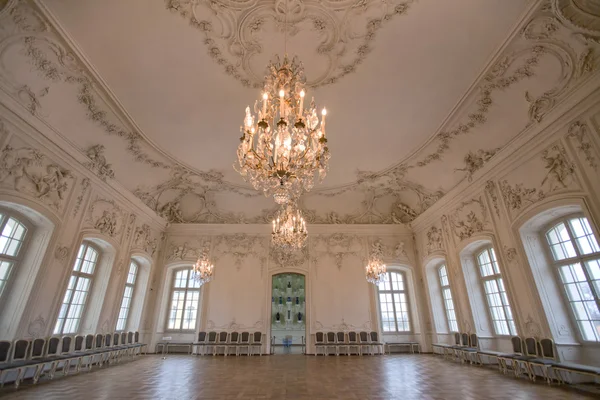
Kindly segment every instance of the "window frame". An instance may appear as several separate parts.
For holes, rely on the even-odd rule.
[[[543,226],[539,232],[539,236],[543,244],[542,246],[548,262],[551,266],[556,284],[560,287],[560,291],[562,295],[562,301],[565,307],[568,311],[568,317],[580,342],[589,345],[600,346],[600,339],[596,341],[585,339],[577,321],[578,321],[572,307],[571,302],[568,296],[566,286],[560,274],[560,267],[576,263],[580,263],[588,284],[593,294],[595,294],[597,306],[600,310],[600,291],[595,293],[595,289],[587,269],[584,265],[584,261],[600,259],[600,252],[592,253],[588,255],[581,255],[579,248],[568,221],[577,218],[584,218],[586,219],[597,242],[600,245],[599,235],[589,217],[580,211],[575,213],[570,213],[554,219]],[[546,234],[560,223],[564,223],[576,254],[576,256],[556,261]]]
[[[192,264],[187,266],[184,266],[171,270],[171,278],[169,291],[169,295],[167,301],[167,305],[166,316],[164,325],[165,332],[173,332],[184,333],[195,332],[198,324],[200,312],[201,289],[205,285],[201,285],[197,288],[190,288],[186,286],[185,288],[176,288],[175,284],[177,273],[181,271],[188,270],[188,282],[193,272],[193,268]],[[169,328],[169,322],[173,299],[173,295],[176,290],[185,290],[185,294],[183,303],[185,308],[188,294],[191,291],[198,291],[198,303],[195,326],[189,329],[175,328]],[[183,324],[184,318],[181,319],[180,328]]]
[[[491,327],[495,337],[508,337],[519,336],[519,332],[512,304],[515,304],[510,297],[509,291],[506,285],[505,280],[498,256],[494,246],[491,242],[474,251],[473,256],[478,280],[484,299],[486,311],[490,322]],[[495,321],[493,317],[492,309],[486,289],[485,282],[494,280],[496,282],[499,277],[502,281],[508,302],[508,306],[510,309],[512,316],[512,321],[514,325],[515,333],[511,332],[509,320],[510,319],[506,318],[507,326],[509,332],[506,334],[498,333],[496,328]],[[494,253],[499,272],[483,277],[481,270],[481,266],[479,262],[479,257],[483,252],[488,252],[488,257],[490,255],[490,248]],[[506,315],[505,305],[502,303],[502,308],[505,315]],[[490,260],[493,263],[490,256]]]
[[[0,233],[2,232],[7,222],[11,217],[26,228],[25,235],[18,252],[16,256],[0,255],[0,261],[7,261],[12,263],[11,267],[7,276],[6,282],[0,292],[0,305],[4,304],[7,297],[4,294],[10,293],[14,284],[16,271],[23,260],[28,248],[30,240],[34,233],[35,227],[24,215],[9,208],[0,207],[0,212],[3,216],[0,220]]]
[[[129,320],[133,306],[139,276],[141,265],[139,262],[132,258],[130,258],[129,268],[125,277],[125,282],[124,286],[123,293],[119,307],[119,312],[117,316],[117,320],[115,328],[115,332],[123,332],[127,331]],[[128,304],[126,315],[124,319],[125,321],[122,329],[118,329],[119,321],[120,319],[123,302],[128,287],[131,287],[131,295],[129,305]],[[132,264],[135,265],[136,269],[134,276],[134,280],[132,284],[128,283],[129,273]]]
[[[63,291],[63,294],[60,300],[58,312],[55,322],[55,326],[52,334],[56,336],[69,335],[73,335],[80,332],[81,324],[85,316],[90,303],[90,299],[93,292],[96,274],[101,264],[103,253],[101,248],[91,240],[83,239],[80,244],[70,269],[66,286]],[[68,289],[68,285],[70,280],[73,276],[77,276],[77,281],[81,277],[90,279],[90,283],[87,291],[87,295],[77,325],[77,329],[73,332],[64,333],[64,329],[69,311],[72,305],[73,294],[72,295],[59,333],[55,333],[56,325],[60,317],[60,310],[63,304],[64,298]],[[94,266],[94,270],[92,274],[87,274],[80,271],[75,271],[74,268],[77,262],[77,257],[83,245],[87,246],[83,254],[84,258],[88,246],[97,252],[97,257]],[[74,287],[75,288],[77,284],[76,280]]]
[[[437,276],[440,287],[440,292],[444,310],[445,311],[446,321],[448,332],[452,333],[459,332],[457,311],[454,300],[454,296],[452,292],[448,270],[447,264],[448,263],[444,262],[439,264],[436,268]],[[444,293],[444,289],[448,289],[450,293],[450,300],[452,304],[452,310],[454,313],[455,318],[453,321],[455,322],[456,330],[452,329],[450,322],[449,310],[446,304],[446,299]],[[446,277],[448,284],[444,285],[442,280],[441,271],[443,269],[445,269]]]
[[[387,269],[386,275],[390,281],[390,290],[381,290],[377,284],[376,291],[379,323],[382,334],[387,335],[410,334],[414,334],[414,325],[411,307],[411,302],[408,284],[407,274],[405,271],[392,269],[392,270]],[[389,331],[385,331],[383,325],[383,318],[382,314],[380,293],[390,293],[392,296],[392,303],[394,320],[395,330]],[[408,315],[408,321],[409,330],[398,330],[398,321],[396,315],[396,310],[394,294],[400,294],[402,292],[406,298],[406,311]],[[401,276],[404,284],[404,290],[395,290],[391,289],[391,273],[396,273]]]

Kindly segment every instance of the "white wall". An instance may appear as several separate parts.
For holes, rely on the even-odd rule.
[[[375,287],[366,281],[364,269],[371,245],[377,240],[381,241],[385,256],[384,260],[392,269],[395,263],[405,270],[411,283],[411,305],[415,307],[413,315],[415,330],[405,337],[421,341],[419,309],[422,301],[421,285],[412,282],[419,273],[413,269],[415,259],[412,235],[407,227],[399,225],[378,226],[358,225],[311,225],[308,245],[305,250],[291,255],[282,255],[270,247],[269,225],[237,225],[180,224],[169,226],[166,232],[166,243],[161,276],[157,279],[162,282],[154,328],[154,335],[151,347],[165,335],[178,340],[194,340],[195,332],[184,333],[170,332],[165,329],[172,271],[174,267],[193,264],[200,250],[208,248],[215,267],[214,279],[201,289],[201,309],[196,330],[261,331],[270,336],[270,318],[272,275],[284,272],[296,272],[306,276],[306,314],[308,351],[312,352],[312,335],[319,330],[380,330]],[[399,243],[404,243],[404,253],[395,251]]]
[[[463,182],[413,222],[421,265],[428,265],[434,257],[446,259],[461,331],[476,332],[483,337],[482,347],[510,350],[509,337],[495,337],[493,331],[482,316],[481,308],[474,296],[467,296],[472,285],[468,264],[472,261],[471,248],[481,241],[491,242],[495,247],[520,336],[551,337],[556,341],[559,357],[563,360],[600,364],[600,349],[597,345],[580,341],[577,328],[572,322],[562,296],[555,283],[556,274],[542,273],[549,270],[548,260],[542,256],[544,243],[539,238],[539,230],[542,225],[567,213],[579,211],[588,218],[598,238],[600,223],[600,91],[597,85],[576,90],[570,99],[548,115],[543,122],[525,131],[508,146],[500,151],[472,182]],[[437,323],[429,334],[437,341],[446,331]],[[439,303],[430,301],[428,305],[430,313],[439,315]],[[439,290],[430,284],[429,290]]]
[[[18,337],[42,337],[51,335],[79,245],[84,238],[100,244],[102,254],[80,329],[80,333],[97,332],[114,332],[130,259],[135,254],[147,260],[146,269],[139,277],[133,318],[138,321],[129,325],[132,330],[144,330],[141,316],[153,260],[158,257],[165,223],[136,198],[110,179],[107,183],[84,167],[77,157],[80,153],[72,149],[45,125],[34,119],[26,119],[6,107],[11,103],[0,93],[0,149],[0,206],[17,210],[31,222],[33,226],[25,257],[13,272],[10,291],[0,304],[0,336],[3,340]],[[113,229],[100,229],[99,221],[106,210],[115,224]],[[62,170],[62,176],[57,179],[56,169]],[[45,186],[35,181],[48,182]],[[60,148],[54,141],[61,143]]]

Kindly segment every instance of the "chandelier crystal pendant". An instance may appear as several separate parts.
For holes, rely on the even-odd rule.
[[[376,256],[372,256],[369,261],[366,267],[366,281],[375,285],[379,285],[385,278],[386,270],[386,265]]]
[[[316,182],[320,183],[326,176],[330,155],[327,143],[325,127],[326,110],[322,109],[320,121],[313,97],[308,109],[304,109],[304,100],[306,96],[304,71],[301,63],[295,57],[290,61],[286,54],[281,62],[278,57],[268,65],[269,74],[265,78],[261,104],[256,100],[253,114],[248,106],[245,111],[244,124],[241,129],[242,134],[237,152],[238,166],[233,166],[255,189],[261,191],[267,196],[273,196],[277,204],[284,204],[311,190]]]
[[[197,281],[202,285],[212,280],[214,271],[214,265],[209,261],[207,252],[203,251],[202,255],[198,259],[193,268],[193,278]]]
[[[294,202],[289,202],[280,209],[272,223],[273,224],[272,233],[272,244],[277,247],[285,251],[300,250],[306,245],[308,235],[305,221],[299,209]]]

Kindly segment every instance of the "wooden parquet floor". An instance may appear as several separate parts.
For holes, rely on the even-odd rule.
[[[87,399],[171,399],[175,400],[202,399],[220,400],[239,399],[346,399],[377,400],[389,399],[416,400],[435,400],[499,399],[522,400],[538,399],[551,400],[569,400],[598,398],[561,386],[538,383],[503,375],[493,368],[464,365],[444,360],[433,355],[405,355],[349,357],[321,357],[294,355],[251,357],[205,357],[170,355],[164,361],[160,356],[148,355],[133,361],[49,381],[40,381],[37,385],[27,384],[16,390],[11,385],[0,391],[0,396],[8,400],[27,399]]]

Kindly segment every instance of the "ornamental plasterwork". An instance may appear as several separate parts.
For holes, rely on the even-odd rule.
[[[89,206],[86,220],[93,228],[108,236],[115,238],[123,232],[126,216],[126,212],[121,207],[117,205],[115,201],[97,197]]]
[[[468,181],[471,182],[473,177],[473,174],[484,166],[501,148],[497,148],[492,150],[486,150],[480,149],[475,152],[469,151],[464,158],[465,167],[461,168],[455,169],[455,171],[465,171],[467,176]]]
[[[16,191],[27,194],[41,201],[56,210],[60,210],[64,204],[73,178],[71,171],[56,164],[37,149],[29,147],[14,148],[7,144],[0,154],[0,183]]]
[[[197,239],[191,244],[187,241],[183,243],[171,242],[167,245],[166,258],[167,261],[180,261],[185,260],[194,261],[204,252],[210,252],[211,245],[209,237],[202,237]]]
[[[83,201],[85,195],[90,185],[90,181],[89,178],[83,178],[80,184],[81,188],[80,193],[76,199],[76,201],[73,210],[73,217],[75,217],[78,213]]]
[[[133,247],[136,248],[142,249],[153,257],[158,247],[158,239],[154,237],[150,228],[149,224],[143,224],[135,229],[133,241]]]
[[[522,32],[484,76],[475,89],[477,99],[457,122],[437,133],[423,151],[417,152],[412,158],[386,171],[359,174],[356,184],[342,190],[329,190],[314,195],[336,196],[345,191],[357,190],[364,194],[365,199],[359,210],[346,215],[339,215],[330,210],[320,214],[314,213],[313,223],[408,223],[441,197],[448,188],[431,190],[410,181],[405,175],[410,169],[422,167],[439,160],[450,150],[451,142],[460,136],[471,134],[486,123],[496,93],[503,92],[534,76],[543,56],[552,56],[560,61],[563,72],[554,88],[541,93],[528,93],[531,101],[530,116],[532,121],[542,118],[574,82],[598,68],[599,39],[596,6],[592,0],[552,0],[552,7],[545,6],[533,16]],[[23,54],[28,57],[33,68],[48,82],[72,85],[88,119],[110,136],[120,138],[126,150],[134,161],[151,167],[170,171],[183,170],[193,179],[210,181],[213,185],[208,193],[203,188],[197,196],[176,185],[162,192],[156,189],[170,186],[168,182],[147,188],[137,188],[136,193],[159,214],[171,222],[224,223],[254,222],[263,223],[264,214],[250,218],[242,214],[217,209],[212,194],[219,192],[233,192],[238,194],[247,190],[225,182],[216,172],[189,171],[159,153],[134,127],[128,126],[113,113],[113,107],[107,103],[108,96],[99,90],[90,73],[77,58],[45,18],[32,3],[11,1],[0,13],[0,35],[5,43],[22,42]],[[210,18],[216,20],[228,13],[238,16],[241,12],[232,4],[212,3],[208,6],[200,2],[180,1],[176,8],[198,28],[206,35],[206,28],[195,24],[201,20],[186,12],[186,7],[205,10],[214,7]],[[306,11],[306,2],[298,3],[288,0],[291,10],[288,14],[303,17],[297,20],[292,17],[287,25],[290,35],[305,24],[315,21]],[[359,16],[365,14],[364,6],[385,8],[393,5],[368,1],[353,4],[351,10]],[[10,91],[18,99],[18,91],[24,83],[10,82],[9,75],[0,70],[0,80],[11,87]],[[282,6],[285,2],[280,2],[270,6],[272,20],[281,22]],[[378,182],[396,179],[393,175],[401,176],[404,184],[386,183],[371,192],[371,186]],[[260,40],[266,25],[260,24],[254,28],[252,40]],[[322,33],[333,27],[319,23],[310,28]],[[372,28],[379,29],[376,17],[364,37],[372,40]],[[40,99],[44,86],[29,89]],[[566,42],[566,38],[575,35],[583,40],[578,43]],[[320,2],[317,7],[335,7],[330,3]],[[52,98],[54,91],[52,86],[44,99]],[[402,6],[394,13],[403,14],[408,10]],[[395,198],[391,207],[386,202],[389,197]],[[202,210],[194,209],[191,205],[202,204]],[[222,50],[221,54],[228,52],[236,46]],[[334,5],[343,9],[351,6],[345,5]],[[340,69],[333,75],[346,73]],[[242,196],[254,194],[249,191]],[[404,4],[395,0],[394,4]]]
[[[363,261],[364,261],[363,245],[360,237],[352,234],[337,233],[330,235],[318,235],[313,237],[311,241],[311,259],[316,266],[324,256],[327,255],[333,257],[336,267],[341,270],[343,264],[343,260],[348,257],[356,257]]]
[[[588,165],[592,168],[597,171],[598,170],[598,166],[594,152],[593,146],[590,140],[589,135],[589,128],[587,124],[580,121],[575,121],[569,128],[567,137],[571,139],[576,143],[576,147],[579,152],[582,153]]]
[[[269,252],[269,256],[271,261],[270,265],[279,268],[298,268],[307,269],[308,265],[307,261],[309,260],[309,248],[310,247],[306,246],[300,250],[296,251],[285,251],[270,245]]]
[[[552,9],[557,16],[563,23],[571,26],[574,30],[579,31],[592,36],[600,37],[600,4],[595,0],[551,0]]]
[[[54,254],[55,258],[59,261],[64,261],[67,257],[69,252],[69,248],[65,246],[58,246],[55,250]]]
[[[498,191],[496,185],[493,180],[488,180],[486,183],[485,190],[492,202],[497,217],[500,217],[500,212],[498,202]]]
[[[502,195],[508,209],[511,213],[544,199],[550,194],[557,192],[562,192],[577,188],[578,184],[575,175],[575,169],[574,165],[568,158],[564,147],[560,144],[554,144],[541,152],[541,160],[543,164],[544,176],[539,184],[534,187],[528,187],[523,183],[512,184],[506,179],[499,182]],[[527,168],[526,164],[520,168]]]
[[[442,250],[443,246],[442,239],[442,230],[435,226],[429,228],[426,234],[427,241],[426,242],[426,254],[430,254],[435,251]]]
[[[220,259],[227,255],[231,256],[237,269],[240,270],[245,259],[252,256],[260,260],[262,266],[266,263],[266,240],[265,236],[257,235],[250,235],[242,233],[227,235],[220,235],[215,237],[213,243],[213,250],[212,254],[215,264]]]
[[[92,171],[101,179],[106,182],[106,179],[109,178],[114,179],[114,172],[111,165],[107,161],[104,155],[105,150],[104,146],[99,144],[90,147],[86,152],[86,156],[91,160],[83,165]]]
[[[314,326],[314,330],[325,331],[332,331],[336,332],[341,331],[345,332],[354,331],[354,332],[359,331],[372,331],[372,325],[371,321],[366,321],[359,325],[347,324],[343,317],[340,324],[329,325],[325,326],[319,320],[315,321]]]
[[[478,233],[482,232],[487,229],[488,221],[488,211],[484,201],[481,197],[479,197],[462,203],[454,212],[449,219],[451,223],[451,228],[453,232],[461,241],[469,238]]]
[[[253,62],[265,49],[264,39],[275,32],[282,36],[285,30],[290,37],[303,35],[305,31],[318,35],[317,41],[313,36],[315,64],[322,66],[318,76],[310,76],[307,83],[314,87],[334,83],[344,76],[355,71],[371,51],[376,34],[384,25],[399,16],[406,14],[415,0],[392,0],[383,2],[376,0],[345,1],[317,0],[258,0],[225,2],[221,1],[207,2],[192,0],[165,0],[166,8],[182,17],[201,34],[209,56],[228,74],[246,86],[258,88],[262,86],[264,71],[253,69]]]
[[[263,321],[257,321],[252,325],[248,325],[240,324],[236,322],[235,318],[229,322],[225,324],[221,325],[216,325],[213,320],[208,320],[206,325],[206,329],[210,330],[225,331],[231,331],[252,330],[262,330],[264,326]]]

